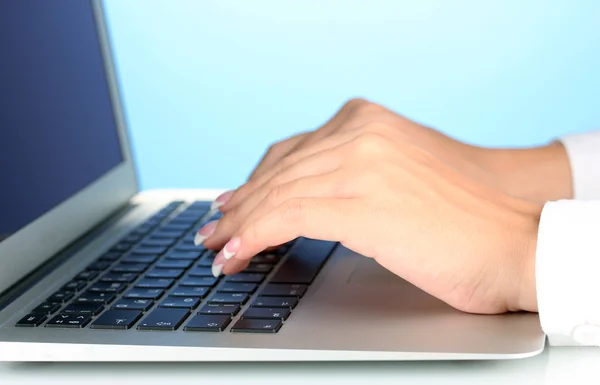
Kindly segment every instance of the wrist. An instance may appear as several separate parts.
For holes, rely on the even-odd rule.
[[[568,199],[573,198],[573,186],[570,165],[567,153],[562,143],[556,142],[545,146],[525,149],[481,149],[483,153],[480,157],[484,166],[495,176],[496,182],[503,191],[511,196],[538,203],[544,203],[551,200]]]
[[[524,233],[523,247],[520,253],[518,266],[520,265],[518,274],[520,274],[519,285],[519,290],[516,296],[516,311],[538,312],[537,290],[535,269],[539,223],[540,217],[538,215],[532,218],[532,231]]]

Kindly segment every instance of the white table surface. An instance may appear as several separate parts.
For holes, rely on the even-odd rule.
[[[275,384],[279,385],[327,383],[394,384],[488,384],[517,385],[558,384],[563,385],[600,384],[600,348],[572,348],[552,347],[535,357],[521,360],[498,361],[409,362],[355,363],[153,363],[0,363],[0,384],[58,384],[62,385],[73,384],[83,385],[102,384],[158,384],[165,385],[186,383],[207,384],[211,381],[218,385],[231,383],[248,384]]]

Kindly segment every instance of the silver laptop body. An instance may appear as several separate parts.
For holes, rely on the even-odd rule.
[[[115,259],[95,277],[79,280],[84,283],[61,302],[55,295],[104,255],[146,221],[174,201],[182,202],[165,221],[194,204],[202,206],[220,192],[215,190],[170,190],[139,192],[101,2],[52,2],[52,7],[76,7],[61,25],[74,30],[61,36],[80,36],[93,30],[86,49],[95,49],[103,67],[107,98],[114,127],[80,129],[113,130],[121,155],[119,162],[78,189],[25,223],[15,224],[13,215],[0,214],[0,271],[0,361],[260,361],[510,359],[533,356],[543,351],[545,340],[537,315],[524,313],[489,316],[467,314],[457,311],[385,270],[371,260],[335,244],[302,296],[289,298],[297,302],[295,307],[279,307],[291,313],[274,331],[257,332],[232,331],[292,254],[295,246],[282,253],[279,259],[223,329],[198,331],[190,327],[200,309],[211,301],[225,281],[218,281],[171,330],[142,330],[145,320],[165,302],[179,285],[168,287],[127,329],[98,329],[91,327],[102,315],[115,307],[146,273],[142,272],[96,314],[84,316],[89,318],[83,326],[77,324],[77,313],[69,313],[65,319],[73,327],[64,327],[58,322],[66,307],[83,296],[122,260]],[[43,189],[25,189],[2,207],[14,214],[14,207],[34,204],[42,194],[54,191],[69,183],[72,170],[57,170],[64,178],[45,184]],[[24,2],[6,2],[0,8],[0,25],[10,18],[18,24],[49,10],[17,5]],[[0,155],[7,176],[3,183],[18,183],[22,159],[8,159]],[[0,117],[2,138],[13,147],[21,146],[22,141],[10,139],[24,127],[4,125]],[[32,312],[52,297],[58,308],[43,315],[43,321],[31,318]],[[189,237],[212,213],[200,216],[185,236]],[[33,105],[29,111],[31,117],[47,108],[42,105]],[[51,126],[53,135],[62,135],[61,125]],[[147,265],[151,271],[163,259],[159,257]],[[43,146],[45,141],[34,137],[29,139]],[[46,60],[39,60],[38,66],[47,66]],[[192,260],[189,269],[193,269],[197,260]],[[34,49],[44,50],[41,42]],[[84,59],[77,66],[88,66]],[[88,77],[95,68],[89,65]],[[16,91],[3,88],[2,93]],[[20,88],[20,80],[12,80]],[[4,202],[10,197],[0,195]],[[121,254],[131,255],[131,249]],[[67,112],[72,106],[63,105]],[[34,124],[36,119],[24,121]]]

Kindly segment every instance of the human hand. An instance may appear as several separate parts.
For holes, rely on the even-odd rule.
[[[272,145],[248,179],[249,184],[283,160],[293,162],[296,154],[333,135],[355,129],[371,122],[383,123],[395,128],[404,139],[432,153],[444,163],[460,172],[489,186],[500,190],[514,197],[541,203],[551,200],[572,198],[573,193],[569,162],[565,149],[560,143],[553,143],[545,146],[521,149],[492,149],[467,144],[454,139],[440,132],[410,120],[380,105],[361,99],[353,99],[348,102],[327,122],[317,130],[299,134]],[[235,193],[235,199],[228,203],[234,191],[226,192],[215,201],[215,207],[224,206],[220,209],[224,211],[244,200],[250,188],[243,188]]]
[[[534,260],[540,205],[512,197],[462,173],[428,150],[412,136],[400,129],[402,121],[391,119],[365,120],[360,124],[337,131],[260,170],[250,181],[231,195],[229,201],[222,207],[224,214],[220,220],[209,224],[199,231],[206,247],[221,250],[215,259],[214,272],[231,274],[242,270],[253,256],[269,247],[287,242],[301,236],[340,242],[349,249],[374,259],[385,268],[460,310],[477,313],[497,313],[522,310],[536,311]]]

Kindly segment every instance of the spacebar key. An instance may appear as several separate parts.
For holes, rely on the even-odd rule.
[[[269,282],[274,283],[310,284],[314,279],[325,262],[337,244],[332,242],[300,238],[291,249],[288,257],[281,266]]]

